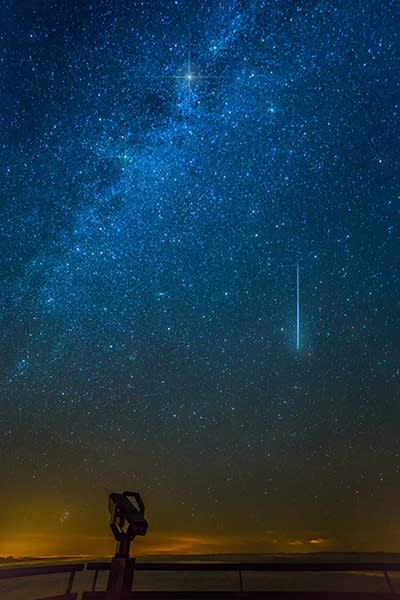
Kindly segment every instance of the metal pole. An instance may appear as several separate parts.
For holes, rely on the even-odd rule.
[[[97,580],[98,575],[98,571],[96,568],[94,575],[92,586],[92,591],[95,591]]]
[[[123,600],[129,596],[132,590],[132,586],[134,574],[135,560],[134,558],[129,558],[113,557],[108,582],[106,596],[106,600]]]
[[[385,571],[383,571],[386,581],[389,587],[391,593],[394,593],[394,590],[390,579],[387,572]]]
[[[74,581],[75,572],[73,571],[71,572],[70,573],[69,578],[67,586],[66,594],[70,594],[72,590],[73,581]]]

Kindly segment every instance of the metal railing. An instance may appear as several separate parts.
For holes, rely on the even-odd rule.
[[[242,572],[357,572],[379,572],[383,574],[389,590],[389,594],[366,594],[370,597],[380,598],[396,595],[392,582],[389,576],[389,572],[400,572],[400,563],[367,562],[363,563],[312,563],[290,562],[256,563],[156,563],[150,562],[146,563],[136,562],[135,571],[211,572],[238,572],[240,592],[214,592],[213,597],[220,597],[261,597],[261,594],[269,595],[274,593],[244,591]],[[41,575],[45,575],[66,573],[69,575],[65,594],[43,598],[40,600],[77,600],[79,594],[72,591],[75,574],[85,568],[85,563],[72,563],[70,564],[0,568],[0,580]],[[104,598],[107,593],[95,591],[99,571],[110,571],[111,562],[89,562],[86,566],[86,570],[94,572],[91,592],[85,592],[82,598]],[[203,592],[132,592],[132,598],[147,597],[154,596],[154,598],[171,597],[173,593],[178,597],[200,597]],[[327,593],[333,597],[350,597],[351,593]],[[288,596],[299,592],[287,592]],[[314,593],[310,593],[311,598]]]
[[[379,572],[383,574],[391,594],[396,594],[388,573],[391,572],[400,572],[400,563],[383,563],[379,562],[353,563],[312,563],[290,562],[256,563],[144,563],[136,562],[134,571],[206,571],[210,572],[223,571],[237,572],[239,576],[239,585],[240,593],[244,593],[243,578],[242,573],[251,571],[256,572],[356,572]],[[92,592],[95,591],[99,571],[105,571],[110,570],[111,563],[107,562],[89,562],[87,565],[87,570],[94,571],[94,576],[92,586]]]
[[[0,580],[11,579],[23,577],[28,577],[40,575],[45,575],[67,573],[69,575],[65,592],[63,595],[53,596],[41,599],[42,600],[76,600],[78,595],[79,594],[71,592],[76,572],[83,571],[85,567],[85,563],[70,563],[72,564],[52,565],[43,565],[20,567],[12,567],[0,568]]]

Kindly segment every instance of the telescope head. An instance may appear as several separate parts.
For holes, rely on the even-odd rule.
[[[137,535],[145,536],[148,524],[144,516],[145,507],[139,493],[131,492],[126,491],[122,493],[110,493],[108,500],[108,508],[111,516],[110,525],[116,540],[119,541],[126,539],[130,541]]]

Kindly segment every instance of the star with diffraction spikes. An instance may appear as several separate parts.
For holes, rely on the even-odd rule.
[[[198,85],[202,81],[208,80],[211,76],[200,75],[196,68],[193,65],[191,61],[191,56],[189,51],[187,61],[180,73],[176,75],[168,76],[172,78],[185,84],[186,90],[186,95],[188,111],[188,114],[190,114],[192,103],[191,97],[194,86]]]
[[[181,75],[173,76],[177,79],[180,79],[187,83],[188,94],[190,94],[193,84],[198,80],[205,79],[205,77],[197,74],[193,69],[191,61],[190,53],[189,53],[186,67]]]

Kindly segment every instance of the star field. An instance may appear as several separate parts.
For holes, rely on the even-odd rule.
[[[6,485],[2,500],[0,553],[12,553],[10,522],[22,512],[28,553],[61,552],[51,536],[56,533],[76,554],[94,535],[104,535],[103,548],[112,552],[105,505],[107,493],[133,488],[142,494],[148,510],[148,542],[191,536],[198,541],[187,550],[197,551],[210,536],[223,551],[282,551],[319,549],[398,550],[400,526],[396,499],[400,490],[399,395],[399,97],[398,2],[298,2],[183,0],[78,3],[73,0],[4,3],[1,22],[1,158],[0,249],[1,288],[0,473]],[[296,267],[300,276],[300,347],[296,349]]]

